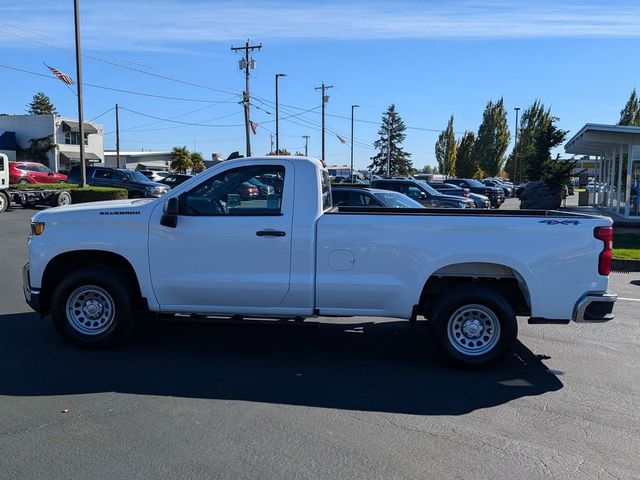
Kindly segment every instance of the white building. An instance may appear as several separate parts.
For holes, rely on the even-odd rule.
[[[0,116],[0,137],[9,138],[15,138],[14,150],[7,150],[5,145],[2,150],[12,160],[21,159],[32,160],[20,154],[20,150],[28,149],[34,140],[41,140],[42,145],[48,143],[53,146],[46,154],[47,166],[55,171],[67,171],[75,164],[79,164],[80,139],[79,124],[76,120],[53,114],[46,115],[6,115]],[[102,163],[104,156],[103,125],[85,121],[84,130],[85,157],[88,163]]]
[[[109,150],[104,152],[104,156],[105,166],[109,167],[134,169],[141,170],[155,170],[166,171],[170,169],[171,159],[171,151],[120,151],[120,162],[118,165],[117,155],[116,151]]]

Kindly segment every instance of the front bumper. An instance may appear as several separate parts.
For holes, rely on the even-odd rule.
[[[605,293],[603,294],[588,294],[583,296],[577,303],[574,309],[573,320],[579,323],[591,323],[606,322],[614,319],[613,308],[614,304],[618,297],[616,294]]]
[[[30,285],[29,270],[29,264],[27,263],[23,268],[23,291],[25,298],[26,302],[31,308],[37,312],[40,312],[40,291],[36,289],[32,289]]]

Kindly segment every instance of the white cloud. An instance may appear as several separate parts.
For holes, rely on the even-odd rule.
[[[276,39],[340,39],[363,40],[379,39],[490,38],[640,38],[640,2],[610,2],[605,6],[587,0],[558,3],[547,0],[529,3],[520,1],[401,1],[372,2],[354,1],[349,3],[323,2],[267,2],[253,1],[221,2],[190,0],[177,1],[155,0],[81,2],[83,43],[89,48],[105,50],[179,50],[193,43],[232,42],[247,38],[263,40]],[[28,46],[26,40],[14,37],[19,35],[37,38],[21,29],[25,29],[59,39],[61,45],[70,46],[73,40],[73,14],[70,2],[25,2],[21,4],[0,0],[3,17],[0,21],[0,37],[14,46]]]

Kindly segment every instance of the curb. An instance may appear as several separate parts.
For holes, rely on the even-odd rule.
[[[613,258],[611,267],[613,271],[622,272],[640,272],[640,260],[628,259],[619,259]]]

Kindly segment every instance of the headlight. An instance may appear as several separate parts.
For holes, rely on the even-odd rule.
[[[31,234],[34,235],[40,235],[44,232],[45,228],[45,223],[43,222],[36,222],[32,221],[31,224]]]

